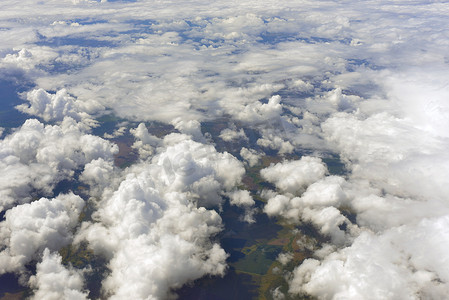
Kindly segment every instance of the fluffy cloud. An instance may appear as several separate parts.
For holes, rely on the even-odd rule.
[[[294,223],[304,222],[313,224],[318,229],[321,234],[331,237],[334,244],[343,245],[351,240],[351,237],[358,233],[358,228],[354,225],[340,212],[339,208],[352,205],[353,197],[355,192],[350,185],[342,177],[334,176],[328,176],[310,185],[304,193],[299,197],[292,197],[284,195],[275,195],[270,197],[263,211],[270,216],[280,216]],[[340,229],[343,224],[347,228],[344,230]]]
[[[241,139],[244,140],[248,140],[248,138],[242,128],[241,129],[237,131],[237,129],[235,128],[227,128],[223,130],[220,133],[219,137],[225,141],[228,142],[232,142],[232,141]]]
[[[257,146],[278,151],[282,154],[319,151],[339,155],[350,172],[345,179],[303,172],[302,168],[284,174],[281,167],[267,179],[286,195],[271,196],[265,209],[267,213],[310,222],[337,241],[340,228],[349,224],[341,210],[356,214],[356,224],[364,235],[367,231],[378,251],[374,260],[384,270],[411,241],[396,238],[402,245],[390,247],[388,234],[402,228],[435,232],[434,227],[423,224],[425,220],[438,220],[447,214],[447,102],[447,3],[438,1],[392,4],[388,1],[364,2],[284,2],[265,0],[257,2],[185,2],[74,1],[67,11],[68,1],[39,1],[23,0],[21,9],[5,0],[0,10],[0,51],[2,74],[10,74],[19,83],[23,73],[35,86],[22,110],[48,120],[61,120],[64,113],[76,118],[83,112],[92,113],[105,108],[133,121],[161,121],[175,126],[181,132],[202,143],[200,122],[226,118],[225,122],[243,123],[257,132]],[[18,202],[28,202],[39,192],[50,194],[56,182],[84,169],[82,180],[92,185],[107,181],[113,151],[98,152],[87,159],[89,150],[78,145],[94,144],[102,149],[100,140],[85,138],[75,146],[56,133],[58,142],[51,142],[47,149],[40,141],[49,139],[37,134],[42,129],[24,131],[35,121],[30,122],[3,140],[0,150],[2,176],[0,182],[2,204],[6,209]],[[154,143],[140,125],[135,138],[142,159],[157,156],[151,163],[150,181],[165,202],[167,193],[180,193],[191,202],[214,206],[221,203],[221,190],[231,191],[241,170],[227,154],[207,160],[189,150],[208,151],[178,135]],[[367,272],[370,287],[381,297],[390,289],[400,298],[399,290],[385,282],[387,278],[397,279],[406,296],[413,298],[412,290],[430,298],[444,295],[444,278],[431,263],[407,268],[404,260],[399,260],[398,270],[383,273],[385,278],[376,277],[374,272]],[[306,286],[309,293],[325,298],[340,294],[350,297],[344,290],[333,289],[331,271],[309,276],[332,258],[316,254],[324,260],[304,264],[302,281],[291,281],[292,292]],[[335,258],[335,267],[345,275],[333,279],[358,293],[355,277],[359,269],[347,269]],[[354,232],[354,252],[349,244],[328,249],[347,256],[345,262],[357,259],[359,234]],[[252,165],[258,163],[253,145],[240,155]],[[324,296],[314,285],[321,280],[327,283]],[[423,239],[422,250],[433,250],[431,239]],[[85,132],[73,134],[67,132],[71,140],[80,141]],[[416,268],[421,279],[409,279]],[[429,290],[426,285],[429,280],[439,286]],[[425,273],[426,267],[438,276]],[[410,282],[418,288],[408,290]],[[29,149],[41,149],[38,155]],[[156,147],[170,148],[165,152]],[[276,288],[272,293],[281,296]],[[307,182],[310,174],[315,178]]]
[[[82,125],[69,118],[65,118],[60,125],[45,125],[34,119],[29,119],[17,130],[3,139],[0,143],[0,164],[4,171],[0,176],[0,193],[2,197],[0,203],[2,211],[17,202],[21,203],[29,202],[36,191],[50,195],[56,183],[72,176],[76,170],[93,160],[103,158],[111,162],[114,154],[118,152],[118,147],[98,137],[85,133]]]
[[[245,190],[237,190],[230,193],[229,194],[230,200],[231,198],[230,203],[233,205],[246,207],[244,206],[253,206],[255,203],[250,194],[249,191]]]
[[[389,299],[394,298],[403,299],[440,298],[447,294],[449,288],[447,271],[443,266],[447,260],[443,249],[449,244],[447,230],[442,230],[447,224],[447,217],[425,220],[415,225],[399,227],[388,231],[381,235],[377,235],[370,232],[363,232],[354,242],[351,246],[326,256],[321,262],[310,258],[294,270],[294,276],[290,285],[290,292],[295,293],[307,292],[322,299],[333,299],[337,297],[348,299]]]
[[[280,253],[278,256],[277,260],[283,265],[285,265],[290,262],[293,258],[293,254],[288,252],[286,253]]]
[[[50,94],[42,89],[37,89],[27,93],[27,99],[30,103],[29,106],[25,104],[17,106],[17,109],[28,114],[42,117],[46,121],[52,120],[61,121],[66,115],[75,119],[80,119],[79,112],[75,105],[74,99],[68,95],[66,90],[60,90],[55,94]]]
[[[241,179],[244,170],[240,162],[227,153],[219,153],[211,146],[192,141],[187,135],[173,134],[165,137],[166,148],[149,162],[143,162],[129,169],[129,173],[114,193],[106,194],[94,216],[98,223],[85,223],[77,240],[86,239],[95,252],[102,254],[110,259],[108,266],[112,272],[103,282],[103,291],[113,299],[120,299],[131,293],[138,299],[163,298],[168,296],[171,288],[178,288],[187,282],[208,274],[223,275],[226,268],[226,254],[222,248],[210,239],[222,229],[221,218],[214,210],[209,210],[202,206],[216,206],[221,204],[221,190],[231,190]],[[240,202],[247,206],[250,201],[243,192]]]
[[[241,151],[240,152],[241,157],[247,162],[250,167],[256,166],[262,156],[262,154],[258,153],[256,150],[252,149],[247,149],[249,148],[242,147]]]
[[[5,220],[0,223],[0,238],[3,250],[0,254],[0,273],[24,271],[27,263],[34,259],[38,258],[45,248],[55,251],[70,243],[73,236],[72,231],[78,222],[78,217],[84,205],[84,201],[80,197],[73,194],[61,195],[53,199],[42,198],[29,204],[25,204],[19,205],[7,211],[5,215]]]
[[[230,204],[244,208],[245,212],[245,214],[242,219],[246,222],[250,223],[254,223],[255,222],[254,215],[256,213],[256,209],[254,209],[255,202],[249,192],[250,191],[244,190],[236,190],[229,193],[227,194],[230,198]]]
[[[80,181],[89,185],[90,187],[89,194],[93,196],[101,196],[105,189],[115,185],[114,182],[118,180],[117,171],[115,170],[113,162],[105,160],[102,157],[97,159],[93,160],[85,165],[84,169],[79,178]]]
[[[145,159],[154,154],[154,148],[158,146],[160,142],[159,138],[156,137],[149,133],[144,123],[140,123],[136,129],[130,129],[130,133],[136,138],[136,142],[131,146],[139,151],[139,155],[141,159]]]
[[[262,129],[262,138],[257,140],[257,145],[267,148],[272,149],[278,150],[280,154],[288,154],[293,152],[294,146],[287,140],[283,139],[283,133],[282,129],[272,130],[268,129]]]
[[[47,247],[43,253],[42,261],[37,264],[37,273],[29,279],[29,283],[31,287],[35,288],[34,294],[31,299],[47,299],[51,300],[64,299],[71,299],[75,300],[87,299],[87,293],[83,291],[84,282],[82,274],[78,271],[71,268],[68,269],[62,265],[60,255],[56,253],[51,253]]]
[[[440,298],[447,293],[448,286],[447,275],[433,259],[436,255],[442,263],[449,259],[441,251],[441,246],[447,244],[446,232],[439,229],[445,226],[449,212],[445,201],[447,174],[448,157],[445,150],[447,143],[440,130],[440,123],[429,122],[424,125],[413,109],[401,105],[402,101],[393,90],[394,97],[389,100],[394,101],[389,112],[379,112],[367,105],[362,105],[360,111],[352,113],[337,113],[327,120],[322,126],[325,137],[335,145],[351,171],[348,181],[341,179],[318,183],[322,187],[312,190],[313,185],[297,200],[288,198],[282,202],[274,202],[265,209],[274,214],[289,214],[289,208],[300,203],[302,218],[315,224],[322,232],[332,236],[334,244],[346,246],[325,256],[321,260],[311,259],[298,266],[290,283],[290,293],[307,293],[323,299],[343,298],[347,299],[396,298],[418,299],[423,298]],[[357,214],[357,225],[350,224],[339,211],[346,206]],[[344,222],[349,225],[350,237],[331,229]],[[435,96],[433,104],[440,107],[441,98]],[[412,105],[426,105],[425,97],[422,104],[412,100]],[[436,114],[445,114],[444,109],[438,109]],[[433,239],[438,233],[438,243]],[[365,292],[369,285],[370,293]],[[366,264],[368,260],[376,263]],[[317,197],[328,194],[333,196]],[[445,94],[444,88],[440,93]]]
[[[309,185],[321,178],[323,178],[327,171],[326,165],[320,159],[315,157],[303,156],[300,160],[292,161],[287,161],[271,165],[260,172],[263,178],[268,181],[275,184],[277,188],[285,192],[296,193],[302,190]]]
[[[237,107],[235,107],[236,111],[236,118],[241,121],[252,123],[264,123],[268,120],[272,120],[278,118],[282,112],[281,96],[277,95],[273,95],[268,101],[268,103],[254,102],[247,105],[241,110]]]

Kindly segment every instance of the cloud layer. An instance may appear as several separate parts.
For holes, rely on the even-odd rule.
[[[222,229],[220,210],[226,196],[230,203],[244,208],[244,220],[251,222],[254,202],[250,193],[237,187],[245,173],[244,164],[222,149],[226,148],[254,168],[275,156],[278,162],[262,169],[260,176],[276,188],[261,194],[268,199],[263,212],[295,224],[312,224],[325,241],[310,259],[297,266],[289,278],[289,293],[306,293],[321,299],[395,299],[444,298],[448,291],[447,220],[449,213],[447,202],[449,174],[448,137],[449,106],[447,36],[449,6],[443,1],[271,1],[143,1],[44,0],[40,2],[5,0],[0,5],[0,79],[21,87],[23,103],[14,103],[19,111],[34,116],[18,128],[0,128],[0,208],[5,214],[0,226],[2,248],[0,271],[21,273],[30,261],[38,268],[30,284],[38,297],[85,297],[81,271],[62,265],[56,250],[72,241],[87,241],[97,254],[106,256],[110,273],[103,282],[103,291],[112,298],[123,298],[131,293],[138,298],[168,298],[172,289],[207,274],[224,274],[226,254],[213,237]],[[98,116],[112,113],[125,120],[107,140],[92,134]],[[136,164],[123,170],[114,165],[114,157],[125,139],[134,139],[130,145],[140,156]],[[81,208],[87,200],[94,206],[93,220],[85,220],[79,232],[73,232]],[[58,184],[66,181],[89,185],[89,191],[59,195]],[[335,159],[345,163],[345,172],[335,172]],[[155,123],[170,127],[172,132],[150,129]],[[53,286],[47,284],[55,276],[68,279]],[[272,297],[283,298],[281,289],[274,289]]]

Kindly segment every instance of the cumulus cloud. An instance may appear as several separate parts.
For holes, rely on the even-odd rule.
[[[0,193],[3,197],[0,201],[2,210],[9,208],[15,203],[23,203],[31,201],[34,191],[50,195],[55,184],[64,179],[71,178],[76,170],[93,160],[101,158],[109,161],[113,161],[113,155],[118,152],[118,147],[110,142],[84,132],[84,126],[69,118],[65,118],[60,125],[45,125],[34,119],[29,119],[18,129],[3,139],[0,143],[0,164],[4,171],[0,176]]]
[[[424,298],[440,298],[447,293],[448,283],[445,272],[433,262],[432,255],[440,255],[440,261],[447,261],[446,256],[438,254],[441,246],[447,243],[444,231],[439,232],[438,245],[433,241],[434,233],[446,222],[448,211],[444,198],[447,188],[443,182],[447,180],[447,154],[443,150],[447,142],[439,132],[439,125],[427,123],[425,127],[408,107],[392,109],[388,112],[380,113],[362,105],[362,112],[335,114],[322,125],[325,136],[340,152],[351,171],[349,180],[335,179],[314,183],[298,200],[288,199],[266,207],[267,212],[287,215],[290,207],[299,203],[304,207],[301,214],[303,219],[311,221],[324,233],[331,235],[335,244],[345,245],[336,241],[346,241],[346,247],[327,254],[321,259],[311,259],[298,266],[290,283],[290,293],[307,293],[323,299],[339,297],[350,299],[393,298],[419,299]],[[339,211],[337,207],[348,207],[357,214],[357,225],[351,225]],[[345,237],[343,232],[331,230],[344,222],[350,225],[351,238]],[[370,286],[370,294],[366,293],[366,286]],[[375,264],[364,264],[373,260]],[[315,183],[319,189],[312,189]],[[321,194],[330,196],[316,197]],[[431,254],[422,255],[423,251]],[[351,274],[358,274],[357,279]],[[317,210],[317,204],[322,207]]]
[[[226,128],[221,131],[219,137],[223,140],[227,142],[231,142],[235,140],[240,140],[240,139],[244,140],[248,140],[248,138],[245,133],[243,129],[238,130],[235,128]]]
[[[273,130],[261,129],[262,134],[262,138],[261,138],[257,140],[257,144],[262,147],[278,150],[280,155],[281,154],[288,154],[293,152],[294,148],[294,147],[290,142],[290,141],[283,139],[283,135],[279,135],[279,131],[282,132],[282,129],[273,131]]]
[[[348,299],[419,299],[426,298],[431,299],[440,298],[448,292],[447,271],[440,266],[445,263],[446,259],[442,249],[447,246],[448,242],[446,231],[441,229],[447,221],[447,217],[428,220],[424,220],[417,225],[394,228],[380,235],[365,231],[357,238],[351,246],[330,254],[321,261],[309,259],[295,269],[294,276],[290,285],[290,292],[295,293],[307,292],[322,299],[333,299],[337,297]],[[431,246],[422,248],[422,244]]]
[[[250,167],[252,167],[258,164],[262,156],[262,154],[257,152],[256,150],[243,147],[242,148],[240,152],[241,157],[247,162]]]
[[[0,273],[25,271],[25,265],[32,260],[38,259],[46,247],[52,251],[57,251],[62,247],[70,243],[73,237],[72,231],[78,222],[78,217],[84,205],[84,201],[79,196],[72,194],[65,195],[60,195],[53,199],[42,198],[29,204],[25,204],[19,205],[7,211],[5,215],[5,220],[0,223],[0,238],[3,250],[0,253]]]
[[[280,216],[294,223],[299,223],[303,222],[313,224],[318,230],[322,234],[331,238],[334,244],[343,245],[351,241],[353,236],[358,234],[358,227],[346,218],[339,209],[352,204],[353,198],[355,192],[350,185],[342,177],[334,176],[328,176],[310,185],[300,197],[293,197],[286,195],[273,195],[269,198],[267,203],[264,208],[264,212],[271,216]],[[345,230],[341,229],[344,224]]]
[[[135,137],[136,141],[133,143],[132,148],[137,149],[139,153],[140,159],[145,159],[149,157],[154,154],[154,149],[160,144],[160,139],[153,135],[149,133],[147,128],[144,123],[140,123],[136,129],[130,129],[130,133]]]
[[[32,276],[29,281],[30,286],[35,289],[32,299],[47,299],[51,300],[64,299],[87,299],[87,292],[83,291],[84,280],[81,272],[72,268],[67,268],[61,264],[61,256],[56,253],[51,253],[47,247],[43,252],[42,261],[37,264],[37,270],[36,275]]]
[[[250,192],[246,190],[235,190],[227,194],[230,198],[230,204],[233,205],[241,207],[245,209],[245,214],[243,218],[243,221],[250,223],[254,223],[255,222],[254,215],[256,211],[254,208],[255,202],[250,194]]]
[[[80,181],[89,185],[90,187],[89,194],[93,196],[101,196],[104,192],[105,189],[111,187],[109,186],[114,186],[114,182],[118,180],[117,171],[115,170],[113,162],[105,160],[102,157],[97,159],[93,160],[85,165],[84,169],[79,178]]]
[[[238,122],[257,132],[257,146],[277,151],[282,155],[318,150],[342,158],[349,173],[342,177],[324,177],[326,172],[305,171],[300,164],[289,172],[269,167],[265,179],[275,184],[281,194],[268,196],[267,213],[312,223],[336,243],[341,240],[340,231],[345,231],[346,242],[315,252],[317,261],[306,261],[291,284],[291,292],[301,291],[325,298],[340,294],[350,299],[349,289],[362,296],[353,274],[368,274],[366,281],[376,296],[389,298],[388,289],[400,298],[399,286],[406,296],[436,298],[446,295],[444,276],[433,263],[414,263],[410,268],[400,254],[412,240],[390,238],[397,230],[406,230],[403,236],[412,237],[413,230],[435,232],[433,225],[424,224],[427,219],[439,225],[448,213],[446,202],[448,175],[447,114],[447,5],[440,1],[393,4],[387,1],[365,2],[276,2],[265,0],[257,3],[197,2],[158,3],[143,1],[75,1],[68,11],[66,1],[25,2],[20,10],[6,1],[0,12],[2,42],[0,49],[2,74],[23,74],[36,85],[21,110],[49,121],[61,121],[66,114],[78,120],[80,114],[110,109],[120,116],[136,121],[160,121],[171,124],[194,140],[204,142],[198,122],[226,119],[226,123]],[[0,187],[3,208],[32,200],[34,190],[51,195],[55,183],[80,171],[85,182],[93,185],[108,181],[113,150],[94,152],[78,145],[102,144],[99,140],[87,136],[74,146],[62,137],[68,135],[78,142],[87,133],[72,134],[66,125],[51,127],[30,121],[0,142],[1,174]],[[223,190],[232,191],[242,169],[227,154],[205,155],[208,159],[194,152],[208,153],[208,149],[186,140],[185,135],[173,135],[162,141],[153,141],[141,125],[134,134],[142,159],[152,158],[149,185],[153,185],[165,203],[168,193],[180,193],[194,204],[215,206],[220,204]],[[364,250],[358,239],[373,239],[374,259],[385,276],[381,279],[375,272],[359,270],[356,252]],[[252,166],[258,162],[253,144],[240,154]],[[433,254],[433,240],[424,238],[421,248]],[[349,238],[346,227],[355,222],[362,235],[353,230]],[[46,148],[43,143],[57,130],[62,130]],[[334,277],[333,266],[345,275]],[[49,130],[43,135],[39,135],[41,125]],[[356,261],[354,269],[343,261]],[[326,283],[323,289],[316,288],[321,281]],[[420,256],[411,250],[415,261]],[[337,288],[331,280],[342,284]]]
[[[278,287],[272,291],[272,296],[274,300],[281,300],[285,299],[285,296],[280,289],[280,287]]]
[[[280,253],[278,256],[277,260],[283,265],[285,265],[290,262],[293,258],[293,254],[288,252],[286,253]]]
[[[152,158],[151,162],[143,162],[131,168],[117,190],[103,199],[98,210],[93,216],[97,223],[85,223],[77,240],[87,240],[96,253],[102,254],[110,259],[108,266],[112,272],[103,282],[103,291],[113,299],[120,299],[131,293],[138,299],[163,298],[170,294],[170,290],[207,274],[223,275],[226,268],[226,254],[220,246],[212,241],[213,236],[222,230],[221,217],[213,210],[208,210],[204,206],[216,206],[221,204],[222,200],[220,195],[222,190],[230,190],[241,180],[244,170],[240,162],[229,154],[219,153],[211,146],[195,142],[185,135],[173,134],[163,139],[167,147]],[[242,205],[248,206],[253,199],[243,191],[238,199]]]
[[[196,120],[190,120],[186,121],[179,117],[172,120],[171,124],[178,130],[182,133],[191,136],[193,140],[201,142],[205,141],[204,137],[201,131],[201,123]]]
[[[61,121],[66,115],[75,119],[80,119],[78,108],[76,108],[74,99],[68,95],[65,89],[60,90],[55,94],[50,94],[42,89],[36,89],[27,93],[27,99],[30,103],[29,105],[23,104],[16,107],[19,110],[28,114],[42,117],[46,121],[52,120]]]
[[[263,123],[267,120],[272,120],[278,118],[282,112],[282,104],[280,104],[282,98],[278,95],[274,95],[269,99],[267,103],[255,102],[249,104],[243,107],[243,110],[239,110],[236,114],[237,119],[245,122],[254,123]]]
[[[324,177],[327,171],[327,167],[319,158],[307,156],[303,156],[300,160],[288,161],[270,165],[269,167],[265,168],[260,171],[262,177],[266,180],[276,185],[276,187],[282,191],[292,193],[296,193],[302,190],[309,185],[318,180]]]

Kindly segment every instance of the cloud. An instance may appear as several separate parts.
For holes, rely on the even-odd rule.
[[[32,91],[27,94],[27,99],[30,103],[30,105],[23,104],[16,107],[19,110],[28,114],[42,117],[45,121],[54,120],[61,121],[65,116],[69,116],[75,119],[80,119],[79,113],[75,107],[75,103],[73,98],[69,96],[65,90],[59,90],[56,94],[52,95],[46,92],[42,89],[38,89]]]
[[[250,103],[242,108],[238,107],[233,107],[236,111],[235,116],[238,120],[249,123],[264,123],[268,120],[278,119],[282,111],[281,97],[279,95],[275,95],[269,98],[268,103],[254,102]]]
[[[57,253],[51,253],[47,247],[43,252],[42,261],[37,264],[37,270],[36,274],[30,278],[29,283],[31,287],[35,288],[32,299],[43,299],[43,298],[51,300],[64,299],[87,299],[87,293],[83,289],[84,281],[81,272],[72,268],[67,268],[61,264],[61,256]]]
[[[269,197],[265,210],[269,214],[312,223],[324,234],[334,236],[335,245],[315,251],[317,260],[305,263],[300,281],[291,280],[291,291],[305,287],[314,296],[331,297],[341,293],[349,297],[344,289],[359,291],[355,280],[359,267],[350,268],[331,255],[346,255],[345,261],[356,261],[358,251],[364,252],[358,238],[372,239],[380,258],[373,259],[384,272],[384,278],[367,271],[369,287],[381,296],[389,289],[400,298],[400,289],[434,298],[444,295],[445,279],[433,264],[406,266],[399,253],[411,243],[409,239],[395,239],[403,244],[392,248],[390,235],[398,229],[436,232],[425,220],[438,220],[448,214],[446,202],[448,174],[447,115],[447,4],[441,1],[392,4],[388,1],[366,2],[275,2],[266,0],[255,3],[199,2],[155,2],[36,1],[24,0],[19,10],[7,0],[0,11],[1,39],[0,51],[2,74],[24,74],[35,86],[31,92],[42,98],[30,97],[21,109],[50,121],[61,120],[66,113],[74,118],[83,113],[91,114],[106,109],[132,121],[159,121],[176,126],[184,135],[172,135],[163,140],[153,141],[141,125],[135,134],[141,158],[149,159],[151,179],[141,185],[152,184],[165,202],[169,193],[181,193],[186,200],[209,206],[220,206],[222,191],[232,191],[243,169],[226,153],[210,155],[208,148],[186,141],[186,134],[201,142],[201,122],[226,119],[226,123],[242,124],[257,132],[257,145],[249,144],[241,155],[251,166],[257,163],[256,147],[278,151],[280,155],[304,153],[321,157],[341,158],[349,172],[342,177],[325,177],[326,172],[306,172],[301,168],[273,167],[265,179],[275,184],[280,194]],[[1,169],[0,194],[4,209],[25,202],[42,193],[51,195],[56,182],[83,171],[83,180],[93,185],[107,181],[114,149],[108,144],[92,138],[77,125],[79,133],[67,122],[54,127],[29,121],[2,141],[0,148]],[[328,261],[345,276],[336,277],[330,267],[318,276],[311,275]],[[103,196],[103,201],[111,197],[120,179],[113,179]],[[433,240],[424,239],[421,249],[432,251]],[[322,290],[314,288],[321,280],[327,283]],[[345,231],[345,243],[341,245],[340,231]],[[391,262],[399,256],[399,265],[391,267]],[[350,233],[340,227],[352,227],[358,227]],[[96,145],[90,150],[79,145]],[[398,289],[389,284],[398,280]],[[342,284],[337,288],[331,279]]]
[[[119,178],[116,170],[112,161],[108,161],[100,158],[93,160],[86,164],[83,171],[79,177],[80,182],[87,183],[90,187],[88,191],[90,195],[98,197],[102,195],[105,189],[115,185]]]
[[[447,223],[447,216],[438,219],[425,220],[415,225],[399,227],[389,230],[382,235],[378,235],[365,231],[358,237],[351,246],[330,254],[321,261],[309,259],[295,269],[293,278],[290,284],[290,293],[297,293],[306,292],[322,299],[332,299],[336,297],[341,297],[347,299],[385,299],[396,298],[401,299],[442,298],[448,291],[447,271],[441,266],[445,264],[446,260],[443,249],[448,243],[446,231],[441,231],[442,226]]]
[[[280,155],[285,154],[293,153],[294,147],[288,140],[284,140],[282,136],[279,136],[279,130],[274,131],[270,130],[262,129],[262,138],[258,139],[257,141],[257,145],[267,148],[278,150]],[[283,129],[280,129],[281,133]]]
[[[242,148],[240,152],[241,157],[247,162],[250,167],[257,165],[260,160],[262,156],[262,154],[258,153],[256,150],[243,147]]]
[[[324,136],[339,153],[351,172],[346,180],[322,181],[320,189],[308,190],[297,200],[285,200],[283,204],[274,202],[266,208],[267,212],[286,214],[290,205],[300,203],[306,207],[302,212],[302,218],[306,217],[324,233],[328,232],[333,238],[333,242],[341,247],[336,251],[329,253],[322,258],[309,260],[298,266],[290,283],[290,293],[307,293],[323,299],[338,297],[350,299],[391,298],[402,298],[412,299],[445,297],[448,287],[447,274],[434,261],[432,257],[438,256],[443,263],[448,259],[444,254],[440,254],[441,246],[447,243],[445,233],[439,230],[447,221],[448,209],[445,203],[446,185],[448,171],[446,167],[449,160],[445,150],[447,142],[440,130],[441,122],[424,122],[415,109],[422,106],[422,113],[430,113],[426,108],[429,102],[422,94],[417,93],[419,100],[411,98],[411,107],[403,104],[408,93],[398,94],[399,84],[390,92],[391,85],[386,85],[390,103],[386,112],[380,112],[363,103],[360,110],[352,113],[335,113],[322,124]],[[434,116],[445,115],[444,104],[438,104],[447,91],[440,87],[438,96],[430,94],[437,108]],[[338,212],[346,206],[357,215],[356,224],[352,225]],[[349,223],[350,235],[339,238],[335,230],[339,222]],[[332,197],[316,197],[331,190]],[[433,241],[438,231],[438,242]],[[365,293],[369,285],[371,294]],[[317,204],[323,208],[316,210]],[[373,260],[375,264],[365,264]]]
[[[256,209],[254,209],[255,202],[250,194],[250,192],[246,190],[235,190],[233,191],[228,193],[227,195],[229,196],[230,200],[230,204],[233,205],[244,208],[245,212],[245,214],[242,219],[246,222],[250,223],[254,223],[255,222],[254,215],[256,213]]]
[[[179,117],[172,120],[171,123],[177,130],[182,133],[191,136],[193,140],[201,142],[202,142],[206,141],[201,131],[201,123],[196,120],[191,120],[187,121],[181,120],[183,119]]]
[[[226,128],[221,131],[219,137],[223,140],[227,142],[231,142],[235,140],[248,140],[248,138],[245,133],[243,129],[238,130],[234,127],[235,128]]]
[[[52,251],[56,251],[71,242],[73,235],[72,231],[78,223],[78,217],[84,205],[84,201],[79,196],[72,194],[61,195],[52,199],[42,198],[29,204],[24,204],[16,206],[5,213],[5,220],[0,223],[0,232],[3,250],[0,253],[0,273],[13,272],[21,272],[25,271],[25,265],[34,259],[38,259],[46,247]]]
[[[103,106],[90,103],[86,104],[76,100],[74,97],[68,94],[66,89],[62,89],[53,94],[47,92],[41,88],[39,89],[34,89],[26,94],[26,99],[30,104],[26,104],[17,105],[16,109],[27,114],[39,117],[46,121],[63,121],[64,117],[69,117],[77,121],[83,121],[86,125],[95,126],[95,122],[89,115],[95,114],[104,110]]]
[[[351,241],[353,236],[358,234],[358,228],[342,214],[339,208],[346,207],[353,204],[353,197],[355,192],[350,184],[346,182],[344,178],[336,176],[328,176],[310,185],[303,193],[300,197],[292,197],[288,195],[270,195],[268,201],[264,208],[264,212],[271,216],[280,216],[293,223],[308,223],[314,225],[320,233],[331,238],[333,243],[337,245],[344,245]],[[345,225],[345,229],[341,228]]]
[[[35,192],[51,195],[53,187],[61,180],[70,178],[74,175],[74,171],[79,169],[91,161],[100,158],[110,161],[114,160],[113,155],[118,152],[118,147],[111,143],[98,137],[85,133],[85,126],[69,118],[65,118],[60,125],[45,125],[34,119],[29,119],[18,129],[3,139],[0,143],[0,164],[4,171],[0,176],[0,192],[3,198],[0,202],[2,210],[10,208],[15,203],[30,202]]]
[[[283,265],[285,265],[290,262],[293,258],[293,254],[289,252],[285,253],[280,253],[278,256],[277,260]]]
[[[303,156],[300,160],[292,161],[287,161],[275,164],[272,164],[268,167],[261,170],[261,176],[268,181],[275,184],[277,188],[284,192],[295,193],[300,191],[309,185],[323,177],[324,177],[327,171],[326,165],[320,159],[315,157]]]
[[[246,207],[251,206],[253,206],[255,203],[248,190],[236,190],[228,194],[230,198],[230,203],[233,205]]]
[[[281,300],[285,299],[285,296],[280,289],[280,287],[278,287],[272,291],[272,296],[274,300]]]
[[[212,238],[222,230],[221,219],[217,212],[203,207],[218,206],[222,203],[221,192],[232,189],[242,178],[244,170],[240,162],[229,154],[217,152],[212,146],[199,143],[182,134],[170,134],[164,140],[165,148],[160,148],[158,153],[149,161],[143,161],[128,169],[126,178],[121,182],[117,190],[112,193],[106,193],[93,217],[97,222],[85,222],[76,241],[87,240],[91,248],[97,253],[106,256],[109,260],[108,266],[112,273],[103,281],[103,291],[112,299],[120,299],[132,293],[136,299],[163,298],[170,295],[170,291],[207,274],[214,275],[223,275],[226,269],[227,254]],[[243,191],[240,203],[247,206],[251,200]]]
[[[139,153],[140,159],[145,159],[149,157],[154,154],[154,149],[161,143],[160,139],[153,135],[149,133],[144,123],[140,123],[136,129],[130,129],[130,133],[135,137],[136,141],[133,143],[132,148],[137,149]]]

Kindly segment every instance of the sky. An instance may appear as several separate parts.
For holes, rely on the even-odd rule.
[[[6,92],[0,95],[0,212],[0,274],[17,274],[21,284],[32,289],[34,299],[86,299],[89,269],[63,264],[60,250],[69,245],[87,245],[95,254],[105,258],[108,272],[100,286],[107,299],[123,299],[131,293],[138,299],[166,299],[177,296],[173,291],[204,276],[223,276],[228,271],[226,252],[215,237],[223,230],[222,207],[227,202],[242,209],[241,221],[255,223],[255,215],[263,214],[294,226],[311,223],[326,241],[313,249],[313,254],[285,275],[289,291],[272,290],[273,300],[296,295],[310,295],[320,299],[444,299],[449,292],[449,186],[449,36],[448,1],[182,1],[4,0],[0,4],[0,85]],[[269,184],[254,195],[241,181],[250,168],[260,166],[260,177]],[[135,155],[131,164],[119,167],[116,159],[125,150],[117,141],[122,137],[133,140],[127,149]],[[325,161],[338,156],[346,172],[337,175]],[[104,131],[100,122],[109,116],[118,121]],[[216,135],[205,124],[224,123]],[[278,158],[270,165],[261,167],[266,156]],[[264,199],[261,209],[256,208],[255,195]],[[148,124],[159,124],[164,130],[153,132]],[[292,253],[282,253],[280,261],[290,261]],[[221,149],[218,142],[234,145],[232,149]],[[75,186],[70,189],[60,188],[69,181]],[[88,209],[92,218],[82,218]]]

